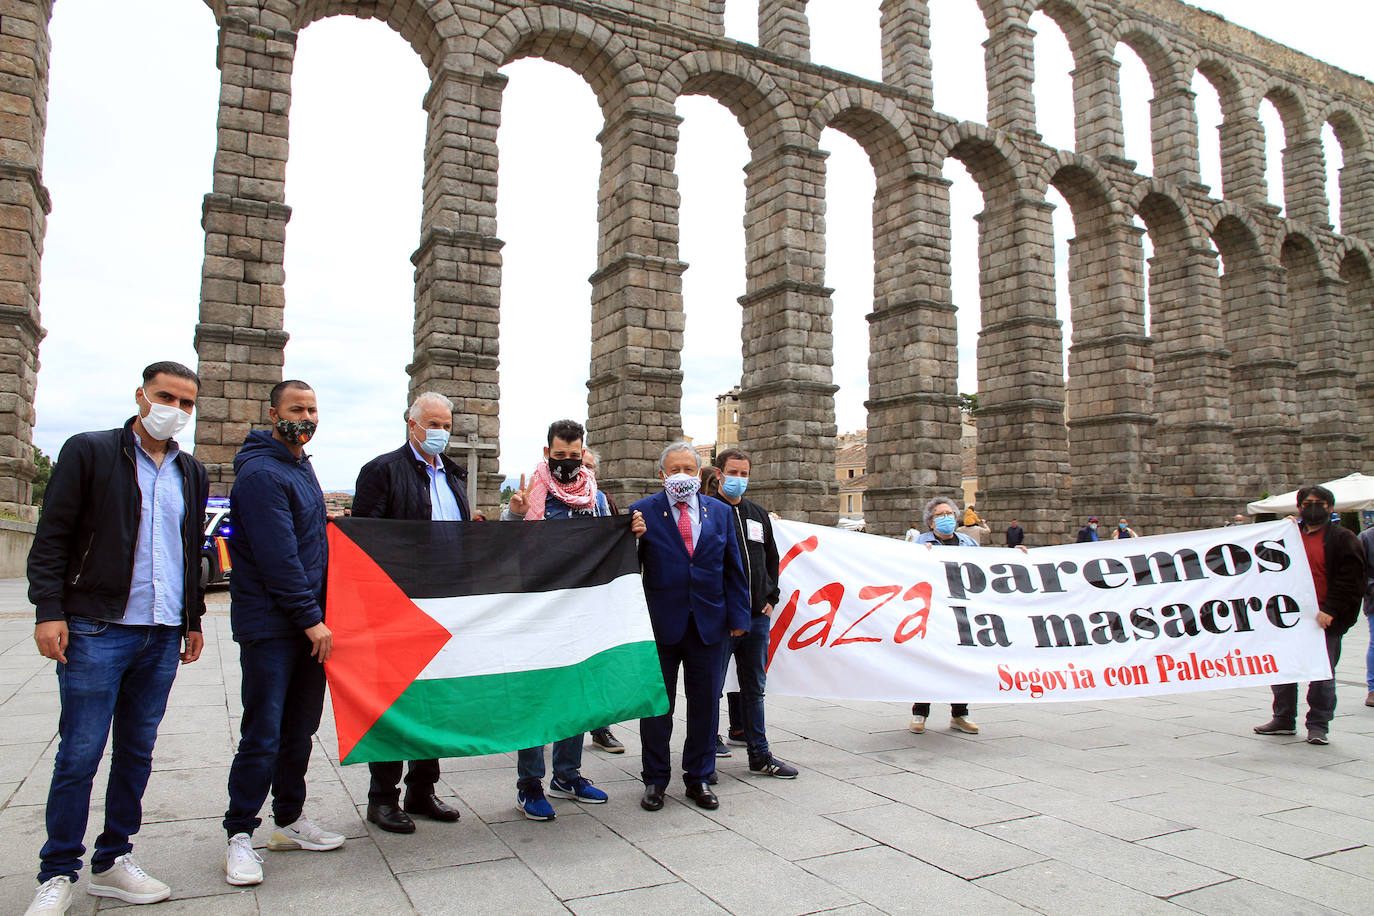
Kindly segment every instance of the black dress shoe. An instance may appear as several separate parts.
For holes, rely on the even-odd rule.
[[[413,834],[416,828],[413,820],[403,811],[394,805],[369,803],[367,810],[367,820],[375,824],[384,831],[401,834]]]
[[[649,811],[657,811],[662,809],[664,805],[664,787],[658,785],[646,784],[643,795],[640,802],[642,809]]]
[[[687,797],[693,799],[698,807],[709,810],[716,810],[719,806],[719,799],[706,783],[694,783],[687,785],[685,793]]]
[[[460,819],[460,812],[442,801],[432,792],[421,795],[407,792],[404,803],[404,811],[413,814],[424,816],[433,820],[443,822],[454,822]]]

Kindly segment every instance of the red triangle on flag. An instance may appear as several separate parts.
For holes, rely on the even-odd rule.
[[[333,634],[332,654],[325,665],[335,714],[340,760],[344,762],[355,746],[450,640],[450,632],[414,604],[363,549],[332,524],[328,526],[329,556],[326,621]]]

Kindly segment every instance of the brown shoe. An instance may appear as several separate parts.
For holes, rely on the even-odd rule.
[[[1371,690],[1368,694],[1365,701],[1365,706],[1370,707],[1374,707],[1374,690]]]

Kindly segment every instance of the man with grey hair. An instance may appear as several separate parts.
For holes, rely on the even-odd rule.
[[[408,441],[398,449],[376,457],[361,469],[356,484],[352,513],[354,517],[444,521],[471,521],[465,486],[467,473],[445,454],[451,432],[453,402],[437,392],[426,392],[415,399],[407,414]],[[439,799],[435,791],[440,772],[438,759],[409,761],[404,806],[400,804],[399,784],[402,774],[402,762],[369,763],[371,775],[367,819],[385,831],[412,834],[416,827],[409,814],[418,814],[440,822],[458,821],[459,811]]]
[[[742,636],[750,626],[749,588],[742,568],[731,507],[719,500],[699,494],[700,457],[688,442],[675,442],[662,451],[657,468],[665,489],[632,505],[630,511],[641,513],[646,528],[638,541],[643,583],[669,704],[667,714],[640,719],[644,792],[640,805],[647,811],[660,811],[671,775],[670,746],[679,667],[682,671],[687,707],[682,763],[687,794],[700,808],[715,809],[720,804],[709,784],[715,772],[715,743],[726,636]]]

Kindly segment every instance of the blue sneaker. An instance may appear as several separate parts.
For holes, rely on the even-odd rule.
[[[539,821],[547,821],[555,819],[556,815],[553,808],[546,798],[541,786],[536,785],[528,790],[517,792],[517,807],[527,819]]]
[[[579,802],[591,804],[598,804],[605,803],[608,799],[608,794],[599,789],[590,781],[580,775],[565,783],[554,777],[550,783],[549,794],[556,797],[569,799]]]

